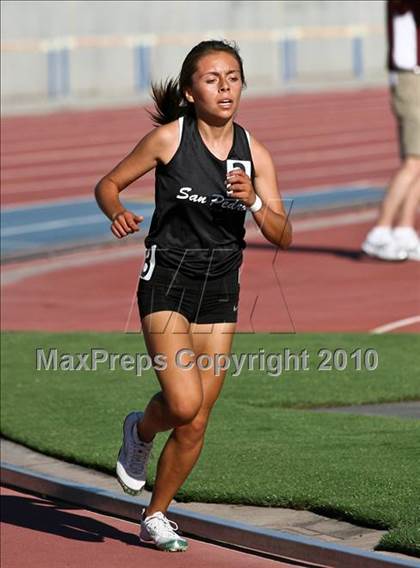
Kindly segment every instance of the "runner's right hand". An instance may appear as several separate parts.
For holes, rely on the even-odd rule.
[[[123,210],[113,215],[112,223],[111,228],[112,233],[118,238],[122,238],[132,233],[139,231],[138,224],[144,220],[144,216],[138,216],[130,211],[128,210]]]

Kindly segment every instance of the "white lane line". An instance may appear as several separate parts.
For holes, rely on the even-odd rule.
[[[94,175],[94,174],[83,176],[76,174],[73,176],[67,176],[62,179],[56,179],[26,183],[21,183],[17,184],[13,183],[3,184],[2,189],[2,195],[13,195],[17,193],[30,193],[38,191],[43,191],[43,192],[60,190],[65,189],[91,188],[92,193],[94,188],[101,178],[101,174]]]
[[[82,194],[65,197],[41,200],[27,201],[21,203],[2,206],[2,213],[12,213],[16,211],[37,209],[41,209],[60,206],[81,204],[88,203],[96,204],[95,198],[93,193],[90,195]],[[150,185],[138,186],[136,189],[141,192],[154,190],[154,185],[148,184]],[[126,198],[128,202],[133,195],[127,193]],[[148,205],[152,202],[144,201],[145,204]],[[353,185],[349,183],[349,187],[353,187]],[[142,197],[138,195],[135,197],[139,198]],[[378,189],[382,189],[379,186]],[[375,184],[370,184],[371,186]]]
[[[20,145],[16,150],[16,142],[10,139],[10,135],[5,134],[5,147],[2,153],[7,162],[8,166],[24,163],[49,162],[64,158],[93,157],[106,155],[110,152],[126,150],[133,146],[151,129],[151,125],[144,123],[139,126],[139,133],[129,132],[125,138],[115,141],[111,141],[105,132],[102,139],[99,143],[90,141],[88,133],[81,131],[77,134],[70,133],[64,140],[65,146],[61,149],[59,145],[64,139],[53,132],[46,146],[45,141],[41,141],[41,146],[34,149],[35,142],[31,141],[24,146]],[[264,135],[267,131],[268,136],[276,129],[281,129],[282,138],[290,138],[299,142],[301,138],[325,138],[331,140],[337,139],[337,143],[343,139],[365,141],[366,122],[358,109],[355,113],[355,121],[343,130],[343,120],[338,123],[333,120],[322,124],[317,121],[308,122],[308,118],[304,117],[301,124],[292,119],[289,111],[286,112],[289,123],[285,124],[284,118],[280,117],[276,114],[267,121],[262,121],[260,110],[255,117],[256,123],[250,113],[243,117],[249,124],[250,129]],[[369,112],[369,136],[385,132],[389,136],[393,129],[383,124],[383,118],[379,111],[375,118]],[[115,136],[119,137],[126,128],[126,124],[121,124]],[[341,116],[345,109],[338,109]],[[380,140],[383,141],[384,136],[380,134]],[[77,143],[81,141],[81,146]]]
[[[22,203],[8,205],[4,205],[1,209],[3,213],[11,213],[25,210],[53,208],[59,206],[85,204],[87,203],[96,204],[94,196],[87,196],[85,192],[80,194],[74,194],[73,197],[50,198],[43,200],[26,201]],[[136,188],[135,192],[129,193],[125,196],[125,202],[131,204],[150,206],[155,204],[151,194],[154,190],[154,185],[141,186]],[[380,190],[384,191],[387,180],[383,179],[379,179],[374,181],[368,180],[360,184],[356,184],[350,183],[337,185],[335,191],[344,193],[349,190],[365,190],[371,192]],[[308,187],[302,189],[283,191],[281,195],[282,200],[293,200],[304,196],[311,195],[327,194],[331,192],[331,186]],[[345,207],[354,206],[344,203]],[[150,197],[146,197],[146,195],[148,191]]]
[[[385,181],[380,183],[367,180],[354,183],[345,183],[332,187],[329,185],[324,185],[317,187],[306,187],[298,190],[282,191],[282,200],[298,199],[303,197],[333,194],[345,194],[350,191],[367,193],[373,191],[384,190]],[[90,196],[85,195],[70,197],[64,197],[60,198],[35,201],[3,206],[1,210],[5,213],[11,213],[15,211],[30,210],[37,208],[43,209],[58,206],[73,205],[91,202],[96,204],[94,194]],[[153,191],[155,186],[151,184],[140,187],[138,191]],[[138,204],[142,203],[149,205],[155,202],[142,202],[135,200]],[[127,195],[127,199],[131,196]],[[135,196],[139,198],[142,196]]]
[[[324,228],[331,228],[341,226],[356,224],[361,224],[376,219],[378,215],[377,209],[370,209],[364,211],[341,214],[310,219],[295,220],[292,224],[294,233],[312,231]],[[265,240],[260,229],[254,224],[247,227],[246,234],[246,239],[258,236]]]
[[[370,333],[375,334],[382,334],[403,327],[407,327],[420,322],[420,315],[415,316],[399,320],[377,327],[370,331]]]
[[[273,133],[272,126],[261,132],[258,124],[253,125],[253,130],[258,130],[258,136],[262,136],[268,144],[271,150],[292,151],[291,144],[294,142],[298,143],[301,150],[310,149],[320,146],[328,148],[346,145],[362,144],[367,145],[383,142],[389,138],[389,142],[393,142],[392,132],[388,125],[384,126],[383,121],[374,127],[369,123],[372,127],[369,132],[358,131],[354,132],[336,132],[332,135],[312,130],[306,136],[304,131],[298,132],[294,129],[288,132],[282,131],[282,140],[272,137]],[[106,146],[120,149],[122,144],[133,147],[138,141],[141,133],[140,129],[137,136],[132,133],[124,133],[119,130],[112,140],[105,134],[95,137],[86,137],[82,134],[63,137],[55,135],[43,141],[37,141],[36,148],[36,153],[54,152],[61,151],[64,159],[76,149],[102,147]],[[6,138],[2,155],[7,171],[11,170],[8,160],[13,159],[23,154],[33,157],[34,141],[24,142],[9,142]],[[147,125],[143,131],[148,132]]]
[[[355,175],[356,172],[359,176],[370,176],[374,171],[387,172],[394,167],[392,161],[394,157],[390,157],[366,162],[358,162],[356,167],[354,161],[347,163],[333,163],[328,166],[324,165],[305,166],[303,169],[289,168],[286,170],[287,163],[278,162],[274,156],[274,161],[277,169],[280,182],[282,185],[299,180],[303,183],[309,183],[305,180],[311,179],[341,176]],[[4,183],[2,189],[2,195],[29,194],[36,191],[51,192],[64,189],[75,190],[90,188],[92,192],[94,188],[101,178],[101,173],[82,176],[76,174],[73,176],[67,176],[62,179],[56,179],[40,181],[34,181],[30,183],[20,182]]]
[[[1,286],[4,287],[11,284],[15,284],[28,278],[69,268],[77,268],[87,266],[91,267],[97,264],[107,263],[111,261],[116,262],[133,257],[138,257],[142,262],[144,254],[143,240],[132,245],[121,247],[110,248],[98,251],[84,251],[80,253],[73,253],[62,255],[56,258],[43,259],[29,264],[8,269],[6,265],[2,267]]]
[[[335,195],[342,195],[366,193],[367,194],[378,191],[384,191],[384,188],[377,185],[367,185],[363,186],[359,184],[348,184],[347,186],[343,184],[330,187],[321,186],[319,189],[315,188],[307,188],[304,190],[286,191],[282,193],[282,199],[298,199],[304,197],[306,198],[311,197],[327,196],[328,194]]]
[[[1,229],[0,234],[2,238],[7,237],[25,234],[31,234],[39,232],[44,232],[76,226],[84,225],[88,223],[98,223],[104,221],[104,214],[99,213],[94,214],[40,222]],[[371,220],[376,213],[368,211],[343,214],[340,216],[335,216],[336,222],[333,224],[330,217],[297,221],[293,223],[294,230],[313,230],[319,228],[349,224],[360,221],[361,222]],[[252,224],[247,231],[247,237],[260,233],[259,228]],[[288,202],[289,198],[284,201]]]
[[[2,213],[12,213],[16,211],[26,210],[40,209],[59,206],[74,205],[82,204],[90,202],[95,204],[95,198],[92,192],[92,195],[85,195],[66,197],[44,200],[40,200],[10,205],[6,205],[2,207]]]
[[[395,167],[392,160],[396,160],[395,156],[389,156],[389,157],[372,161],[362,162],[355,164],[354,160],[348,163],[342,163],[340,162],[327,165],[317,166],[306,166],[301,169],[297,168],[285,170],[285,165],[274,160],[279,172],[279,178],[281,183],[292,182],[299,180],[303,180],[306,178],[322,178],[333,177],[341,175],[369,175],[373,172],[378,171],[382,173],[387,172]]]
[[[1,237],[8,237],[13,235],[30,234],[37,232],[43,232],[70,227],[77,225],[84,225],[88,223],[98,223],[104,221],[104,214],[97,214],[80,216],[57,220],[28,224],[15,227],[6,228],[1,230]]]
[[[29,165],[25,169],[21,166],[14,168],[7,168],[1,173],[2,184],[10,184],[22,182],[30,183],[33,180],[39,180],[51,178],[53,176],[61,176],[74,174],[75,168],[74,162],[64,161],[53,167],[50,164],[38,166],[34,165]],[[102,170],[105,172],[109,170],[110,160],[109,158],[98,159],[92,160],[87,160],[79,161],[76,166],[78,173],[95,173]]]
[[[73,252],[68,254],[64,254],[57,257],[30,261],[22,266],[14,266],[2,265],[2,287],[19,282],[27,278],[71,267],[87,266],[134,257],[143,259],[144,249],[142,234],[139,241],[134,245],[117,246],[113,248],[85,251],[78,253]],[[378,213],[376,209],[352,213],[301,220],[293,223],[294,232],[312,231],[321,228],[363,223],[375,219]],[[246,228],[246,238],[248,239],[262,235],[259,229],[254,224]]]
[[[72,149],[40,151],[35,150],[33,151],[20,153],[14,156],[9,156],[5,159],[7,168],[24,164],[29,164],[34,165],[41,162],[47,162],[50,164],[57,161],[67,161],[86,160],[89,158],[97,158],[112,157],[123,153],[127,153],[132,149],[133,143],[130,147],[125,143],[113,144],[105,148],[101,146],[97,146],[79,147]]]
[[[306,187],[298,190],[282,191],[282,199],[291,199],[315,196],[332,194],[337,195],[345,195],[350,192],[355,193],[368,193],[385,190],[383,185],[367,180],[363,182],[351,183],[345,183],[333,186],[329,185],[322,185],[318,187],[314,186]],[[61,198],[36,201],[28,203],[21,203],[14,205],[7,205],[2,208],[2,212],[11,212],[18,210],[26,209],[30,210],[36,207],[41,208],[46,207],[54,207],[54,205],[73,205],[82,201],[95,203],[95,198],[93,194],[90,196],[82,196],[77,198],[71,197],[65,197]],[[139,188],[139,190],[153,190],[155,185],[149,185]]]
[[[297,152],[289,148],[285,150],[278,150],[275,144],[270,144],[270,149],[274,158],[279,155],[279,164],[283,167],[296,164],[342,161],[358,158],[389,156],[395,159],[395,150],[394,140],[387,142],[377,142],[366,147],[355,145],[348,147],[342,145],[338,147],[321,149],[311,148]],[[29,167],[24,169],[20,167],[12,168],[6,167],[2,174],[2,184],[17,184],[29,179],[28,183],[45,179],[54,176],[74,174],[76,167],[73,160],[69,161],[67,156],[63,153],[63,160],[53,167],[51,163],[39,165],[33,164]],[[91,173],[93,168],[95,171],[108,171],[111,156],[117,161],[120,157],[121,152],[116,152],[108,155],[104,154],[99,154],[92,165],[92,160],[88,160],[83,155],[83,160],[77,164],[77,170],[79,174]]]
[[[355,224],[361,224],[375,219],[378,215],[377,209],[370,209],[363,211],[339,214],[339,215],[321,217],[313,219],[299,220],[293,222],[293,230],[296,232],[311,231],[323,228],[334,227]]]
[[[273,158],[281,183],[291,180],[324,177],[328,176],[353,174],[357,172],[359,176],[363,174],[368,175],[373,171],[385,172],[393,167],[393,160],[397,159],[390,150],[388,154],[378,153],[376,158],[365,161],[366,152],[357,152],[350,162],[343,153],[343,158],[330,162],[325,162],[324,158],[313,153],[310,162],[300,169],[295,168],[296,163],[302,163],[302,152],[298,158],[293,157],[289,160],[284,154],[272,153]],[[101,177],[101,167],[98,166],[97,173],[92,172],[91,164],[89,162],[88,167],[90,171],[85,173],[83,168],[83,164],[73,165],[61,179],[58,169],[52,170],[50,165],[50,174],[58,177],[44,179],[40,178],[27,181],[21,179],[11,180],[2,179],[2,195],[9,195],[20,193],[28,193],[32,191],[48,191],[67,188],[94,187]],[[115,157],[107,163],[117,162],[121,159],[121,155]]]
[[[63,136],[54,132],[51,136],[43,140],[37,140],[36,145],[36,153],[55,151],[63,151],[63,156],[67,150],[71,151],[75,148],[87,148],[109,146],[114,146],[120,144],[135,144],[138,140],[137,136],[121,131],[111,139],[109,134],[103,133],[102,135],[93,137],[84,133]],[[10,158],[27,153],[31,153],[34,147],[34,141],[9,141],[6,134],[2,155],[4,159]],[[375,133],[370,133],[371,136]]]

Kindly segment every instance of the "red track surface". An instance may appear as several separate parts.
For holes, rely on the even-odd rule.
[[[388,323],[420,314],[419,263],[409,262],[397,265],[358,259],[361,243],[371,223],[361,222],[296,232],[292,250],[277,255],[275,265],[280,286],[271,267],[275,251],[266,243],[248,247],[242,275],[239,331],[366,331]],[[274,157],[282,190],[302,189],[319,186],[374,184],[385,185],[398,164],[394,121],[389,108],[387,90],[372,89],[353,92],[290,95],[282,97],[244,100],[239,121],[268,146]],[[99,178],[124,156],[152,126],[143,108],[59,113],[48,115],[3,119],[3,202],[8,205],[92,194],[92,188]],[[14,281],[3,288],[3,329],[82,330],[139,330],[136,304],[132,305],[144,248],[130,236],[133,248],[138,243],[138,250],[130,258],[118,257],[117,250],[125,250],[122,242],[98,263],[95,251],[61,256],[61,265],[52,271],[54,259],[31,261],[6,266],[3,270],[4,277],[14,276]],[[127,190],[127,197],[152,198],[153,175],[148,175]],[[420,331],[420,324],[414,323],[399,331]],[[15,273],[24,270],[26,277]]]
[[[398,163],[394,121],[390,111],[387,91],[381,88],[360,91],[316,94],[297,94],[273,98],[244,99],[238,121],[270,148],[278,169],[281,190],[301,189],[305,187],[359,183],[384,184],[388,180]],[[153,127],[145,109],[134,107],[129,109],[68,112],[44,116],[12,117],[3,120],[2,179],[3,204],[10,204],[64,197],[90,195],[96,182],[134,147],[138,140]],[[152,198],[153,177],[150,173],[130,187],[129,194]]]
[[[275,250],[260,239],[248,247],[241,277],[241,298],[238,330],[243,331],[281,331],[285,332],[326,331],[368,331],[378,326],[420,313],[420,301],[418,287],[414,284],[420,280],[420,263],[409,262],[396,265],[378,261],[357,259],[359,244],[368,227],[367,223],[307,232],[303,231],[296,235],[294,249],[275,255]],[[141,261],[142,245],[138,246],[138,257],[107,260],[105,255],[100,264],[66,268],[66,258],[62,259],[63,268],[51,272],[28,277],[3,289],[3,328],[8,329],[36,329],[52,331],[90,330],[107,331],[138,331],[140,327],[136,304],[132,307]],[[26,263],[26,269],[38,270],[51,268],[51,259]],[[79,258],[94,258],[94,254],[85,252],[68,256],[69,261]],[[3,272],[5,278],[10,271],[19,269],[20,265],[7,265]],[[401,329],[401,331],[420,331],[420,323]],[[271,267],[274,260],[275,273]]]
[[[23,566],[65,568],[88,566],[92,568],[113,568],[120,566],[127,568],[170,566],[174,568],[184,568],[184,566],[230,568],[242,567],[253,568],[287,568],[293,565],[246,554],[188,538],[190,548],[184,553],[167,553],[155,550],[149,546],[141,546],[138,537],[138,528],[136,524],[84,510],[73,506],[68,506],[30,495],[2,488],[1,568],[22,568]]]

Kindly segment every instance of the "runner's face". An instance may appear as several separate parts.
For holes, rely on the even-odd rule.
[[[192,87],[186,90],[186,96],[188,101],[195,104],[197,115],[210,115],[221,118],[229,119],[234,115],[238,108],[242,89],[242,83],[239,64],[235,57],[225,52],[213,52],[201,58],[197,65],[197,69],[192,78]]]

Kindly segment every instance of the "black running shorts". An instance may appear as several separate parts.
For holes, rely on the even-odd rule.
[[[190,323],[210,323],[237,322],[239,295],[239,270],[237,269],[225,276],[218,278],[205,279],[205,277],[194,279],[184,275],[178,271],[155,265],[149,280],[140,277],[137,294],[139,310],[141,319],[151,313],[166,310],[174,311],[184,315]]]

